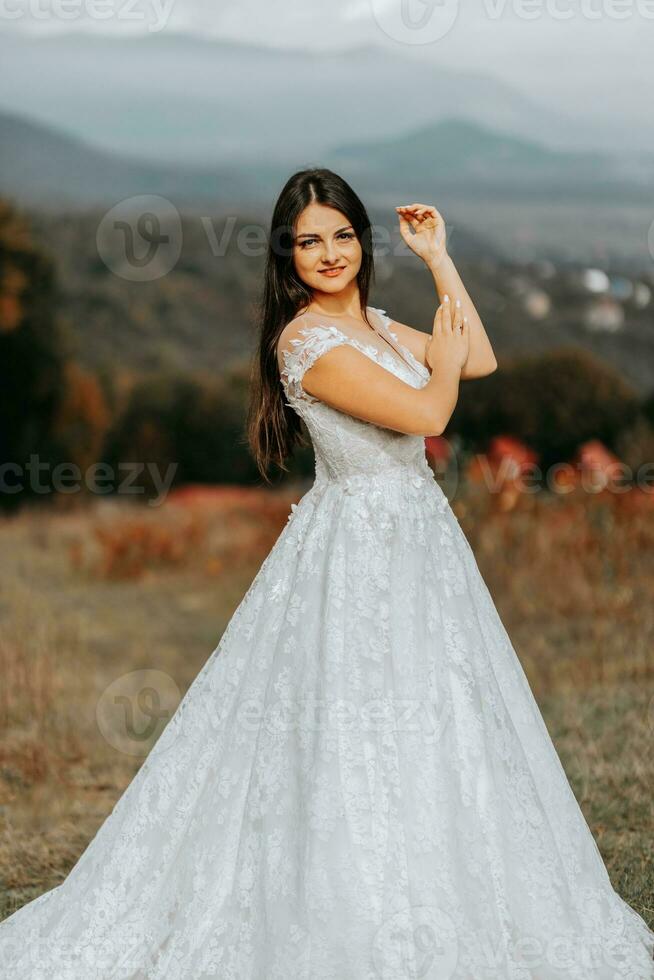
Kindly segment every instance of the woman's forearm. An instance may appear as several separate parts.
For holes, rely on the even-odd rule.
[[[427,265],[432,273],[440,303],[445,295],[448,295],[452,304],[459,298],[464,314],[468,319],[470,334],[470,345],[469,354],[461,373],[461,379],[485,376],[496,369],[497,363],[491,344],[478,313],[449,254],[447,254],[439,260]]]
[[[439,436],[446,429],[457,403],[459,395],[459,383],[462,373],[460,368],[454,368],[449,365],[443,369],[437,368],[432,371],[432,381],[440,390],[440,400],[439,405],[440,419]]]

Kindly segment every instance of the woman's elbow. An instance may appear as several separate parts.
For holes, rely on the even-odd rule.
[[[424,437],[430,437],[442,435],[446,427],[439,418],[428,415],[421,418],[416,418],[413,424],[411,425],[409,434]]]
[[[467,365],[462,371],[461,376],[461,380],[469,380],[478,379],[489,375],[495,372],[498,368],[498,361],[493,357],[492,359],[475,366]]]

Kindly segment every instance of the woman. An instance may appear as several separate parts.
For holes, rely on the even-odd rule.
[[[455,405],[459,379],[489,374],[497,364],[476,311],[447,255],[442,218],[431,206],[398,207],[404,240],[432,269],[442,299],[430,338],[366,305],[372,269],[370,224],[362,204],[346,183],[328,170],[293,174],[282,191],[273,215],[257,369],[249,423],[252,448],[265,475],[271,463],[283,465],[305,422],[316,452],[316,482],[300,501],[202,670],[140,770],[63,884],[32,902],[0,925],[1,976],[19,980],[398,980],[610,980],[654,977],[654,935],[613,889],[514,652],[453,512],[425,460],[423,435],[442,432]]]

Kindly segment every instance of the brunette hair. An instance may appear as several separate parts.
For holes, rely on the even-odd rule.
[[[366,318],[369,289],[374,276],[371,223],[363,203],[345,180],[329,169],[317,168],[298,171],[289,178],[278,197],[272,215],[262,295],[257,312],[257,347],[252,364],[247,430],[248,443],[260,473],[267,482],[271,482],[267,471],[273,464],[286,471],[286,461],[296,445],[305,442],[302,423],[296,412],[287,405],[281,384],[277,355],[277,344],[284,327],[312,300],[312,291],[298,276],[293,263],[293,249],[296,224],[300,215],[309,204],[316,203],[334,208],[346,215],[362,247],[362,263],[357,277],[362,315]]]

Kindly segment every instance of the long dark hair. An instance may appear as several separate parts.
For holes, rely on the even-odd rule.
[[[305,208],[312,203],[330,206],[346,215],[362,247],[362,263],[357,277],[362,315],[367,321],[367,305],[370,286],[374,278],[371,223],[363,203],[344,179],[328,169],[316,168],[298,171],[289,178],[278,197],[272,216],[262,297],[257,316],[258,344],[252,365],[247,431],[248,442],[258,468],[265,481],[271,482],[267,471],[273,464],[286,471],[285,461],[291,454],[296,444],[304,442],[303,426],[298,416],[287,404],[281,384],[276,350],[279,338],[284,328],[312,298],[312,291],[296,274],[293,259],[293,245],[296,222]]]

